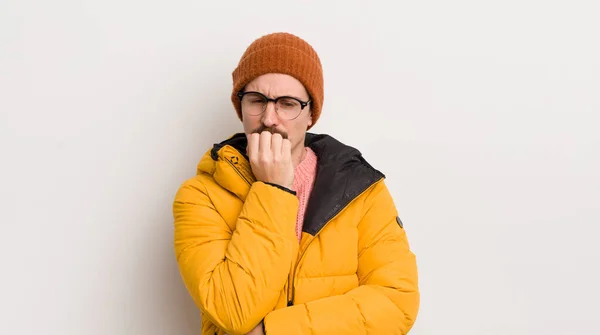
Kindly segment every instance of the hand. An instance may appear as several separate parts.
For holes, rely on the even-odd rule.
[[[245,335],[265,335],[263,325],[263,323],[261,322],[252,330],[248,333]]]
[[[252,330],[248,333],[245,335],[265,335],[263,325],[263,321]],[[226,334],[224,335],[229,335],[227,334]]]
[[[261,133],[253,133],[248,136],[248,154],[252,170],[257,180],[270,183],[275,184],[291,189],[294,178],[294,169],[291,157],[291,143],[288,139],[284,139],[279,133],[272,134],[266,130]]]

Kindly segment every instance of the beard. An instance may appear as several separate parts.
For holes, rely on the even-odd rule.
[[[272,126],[271,127],[267,127],[263,125],[262,125],[249,133],[253,134],[251,133],[257,133],[259,134],[263,132],[263,131],[267,131],[271,133],[272,134],[276,134],[276,133],[281,135],[283,139],[288,139],[288,135],[286,132],[282,131],[279,130]]]

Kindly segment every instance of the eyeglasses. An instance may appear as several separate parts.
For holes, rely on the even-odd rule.
[[[264,113],[269,102],[274,102],[276,111],[281,118],[288,120],[296,119],[304,109],[312,100],[309,100],[305,102],[293,97],[287,96],[280,96],[275,99],[271,99],[259,92],[249,92],[238,92],[237,95],[241,102],[242,112],[255,117]]]

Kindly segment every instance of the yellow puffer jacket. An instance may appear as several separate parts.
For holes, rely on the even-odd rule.
[[[419,306],[419,297],[415,256],[410,250],[406,235],[391,196],[383,181],[384,176],[368,164],[356,149],[346,146],[329,136],[308,133],[306,143],[318,156],[317,175],[306,212],[301,241],[296,238],[295,228],[298,205],[298,198],[289,191],[255,180],[245,153],[246,140],[244,134],[237,134],[209,150],[198,164],[196,176],[183,184],[177,192],[174,203],[175,251],[181,275],[190,294],[201,311],[203,335],[246,334],[262,321],[267,335],[322,334],[407,334],[415,321]]]

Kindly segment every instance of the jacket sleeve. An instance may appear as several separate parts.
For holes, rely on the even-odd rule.
[[[174,224],[174,242],[176,257],[181,275],[190,294],[205,317],[209,318],[217,326],[229,334],[245,334],[254,328],[273,309],[286,282],[291,265],[293,253],[298,244],[295,232],[295,225],[298,206],[298,200],[293,194],[261,182],[255,182],[251,187],[236,223],[235,231],[231,230],[208,196],[206,186],[196,177],[188,181],[181,186],[176,195],[173,206]]]
[[[359,281],[359,286],[343,295],[329,297],[273,311],[267,315],[264,322],[267,335],[324,334],[407,334],[415,322],[420,302],[416,260],[415,256],[410,250],[405,231],[397,220],[397,212],[390,194],[383,182],[379,182],[372,190],[365,200],[365,213],[358,226],[359,242],[358,265],[357,274]]]

